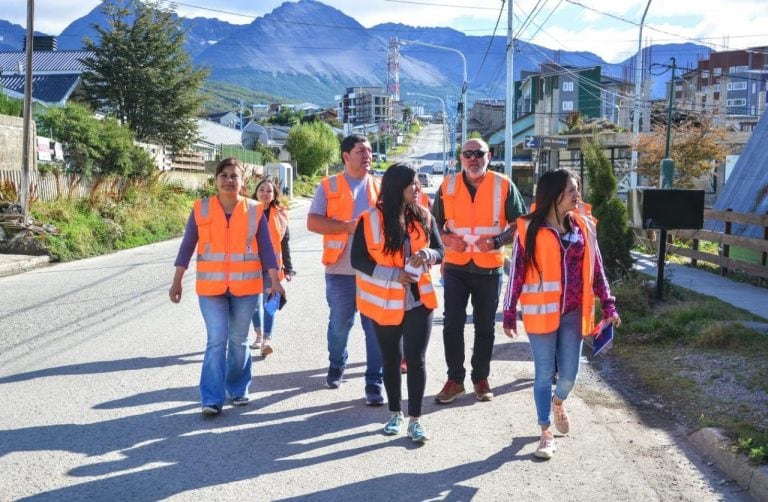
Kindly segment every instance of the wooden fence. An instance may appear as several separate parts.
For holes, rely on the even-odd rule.
[[[768,280],[768,214],[741,213],[728,210],[724,211],[705,209],[704,214],[704,219],[724,222],[724,232],[715,232],[707,230],[668,230],[668,240],[667,253],[682,256],[689,258],[694,266],[700,261],[716,265],[724,276],[731,272],[737,272],[760,278],[761,284]],[[733,224],[753,225],[762,229],[763,239],[732,235],[731,230]],[[757,253],[760,257],[759,264],[731,257],[731,247],[737,247]],[[718,254],[705,252],[700,249],[702,241],[717,244]],[[651,244],[646,238],[640,238],[642,242],[647,245]],[[690,246],[680,245],[680,241],[691,244]],[[677,245],[674,240],[679,240]]]
[[[58,198],[69,198],[74,199],[89,197],[94,187],[103,192],[117,191],[121,188],[122,180],[111,180],[105,184],[102,180],[89,179],[78,175],[66,174],[54,174],[50,173],[42,174],[34,169],[30,174],[30,200],[54,200]],[[160,177],[168,183],[177,184],[189,189],[197,189],[202,188],[211,176],[205,173],[174,171],[167,171]],[[0,184],[11,183],[17,192],[22,183],[22,174],[20,170],[0,170]]]

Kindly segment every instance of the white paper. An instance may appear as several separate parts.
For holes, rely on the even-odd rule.
[[[478,241],[480,237],[479,235],[475,235],[465,234],[466,235],[462,235],[462,239],[469,245],[473,245]]]
[[[406,263],[404,269],[405,272],[410,275],[415,276],[419,276],[426,270],[426,266],[415,267],[410,264],[411,263]]]

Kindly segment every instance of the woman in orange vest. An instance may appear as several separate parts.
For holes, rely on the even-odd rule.
[[[271,241],[276,255],[279,278],[290,282],[295,274],[290,256],[288,220],[287,211],[280,198],[278,185],[272,180],[265,177],[256,185],[252,198],[263,204],[265,216],[267,220]],[[270,291],[271,280],[266,272],[264,276],[263,313],[263,324],[262,320],[262,309],[257,305],[252,320],[255,333],[255,342],[249,346],[253,349],[261,349],[261,355],[265,357],[273,353],[272,340],[275,312],[271,312],[267,305],[271,296]]]
[[[215,175],[217,195],[196,200],[175,262],[176,270],[169,293],[172,302],[179,303],[182,296],[182,279],[196,250],[196,290],[207,333],[207,341],[200,382],[203,415],[216,415],[220,413],[225,399],[229,398],[234,406],[245,405],[249,402],[248,389],[251,382],[251,359],[248,343],[248,335],[251,319],[263,289],[262,273],[265,269],[270,277],[272,291],[284,295],[278,275],[277,265],[262,205],[242,195],[244,170],[235,158],[226,158],[218,164]]]
[[[520,300],[523,322],[529,341],[535,366],[534,397],[542,437],[534,456],[550,459],[555,451],[554,435],[550,429],[550,417],[553,410],[555,428],[562,434],[569,433],[570,423],[564,404],[577,379],[583,338],[593,333],[595,297],[599,298],[602,308],[602,316],[605,321],[618,327],[621,322],[604,272],[596,235],[596,222],[581,201],[577,177],[569,170],[559,169],[545,173],[539,180],[536,192],[536,203],[532,212],[518,219],[508,287],[504,302],[504,333],[511,337],[516,335],[516,305]],[[553,394],[552,387],[556,367],[558,376]]]
[[[401,408],[401,379],[400,364],[403,356],[400,344],[402,339],[408,370],[407,378],[409,423],[406,434],[415,442],[422,443],[429,438],[420,420],[422,401],[426,384],[425,354],[431,331],[434,310],[438,304],[429,271],[430,266],[442,261],[444,250],[437,227],[428,210],[416,202],[416,172],[410,165],[397,163],[389,167],[382,178],[381,190],[376,206],[361,214],[352,242],[351,264],[357,271],[357,289],[356,304],[361,313],[373,320],[375,331],[383,359],[383,378],[389,404],[390,419],[384,428],[386,434],[394,435],[400,433],[404,420]]]

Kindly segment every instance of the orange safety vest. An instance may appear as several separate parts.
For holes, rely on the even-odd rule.
[[[263,213],[263,205],[250,199],[243,198],[236,205],[228,221],[218,198],[215,196],[194,201],[194,214],[198,235],[196,273],[196,293],[201,296],[209,296],[222,295],[228,291],[235,296],[259,294],[263,291],[262,266],[258,252],[258,240],[256,236],[258,225]]]
[[[459,236],[495,236],[501,233],[507,226],[505,207],[507,194],[509,193],[511,181],[505,176],[489,170],[478,187],[473,201],[468,189],[459,173],[446,177],[441,185],[441,191],[447,230]],[[477,266],[485,268],[498,268],[504,265],[503,247],[482,253],[474,244],[468,244],[464,252],[457,252],[446,247],[444,262],[463,266],[472,259]]]
[[[552,229],[541,227],[536,235],[536,261],[541,269],[541,274],[533,267],[527,267],[520,299],[524,326],[528,334],[544,334],[553,332],[559,328],[563,296],[562,275],[564,266],[562,248],[559,237]],[[585,238],[585,252],[582,264],[582,335],[587,336],[592,333],[594,326],[594,305],[595,299],[593,290],[594,266],[596,247],[596,219],[585,214],[570,213]],[[520,245],[525,245],[529,219],[522,217],[517,220]]]
[[[352,192],[343,173],[327,177],[321,182],[327,201],[326,217],[333,219],[343,221],[353,220],[355,202]],[[349,234],[345,233],[329,234],[323,236],[323,247],[322,264],[327,265],[335,263],[339,260],[349,240]],[[366,189],[370,207],[374,207],[380,190],[378,182],[371,175],[366,175]]]
[[[419,194],[416,202],[423,207],[427,209],[430,209],[430,199],[428,195],[424,192],[419,192]]]
[[[356,304],[359,311],[381,325],[399,325],[404,318],[406,294],[405,286],[395,280],[385,281],[357,271],[356,276]],[[384,239],[383,218],[380,211],[374,207],[362,213],[361,217],[363,222],[368,252],[377,264],[388,267],[403,268],[405,264],[403,251],[393,254],[384,254]],[[419,277],[417,285],[421,302],[426,308],[433,309],[437,308],[437,299],[428,268]],[[408,229],[411,248],[414,254],[429,245],[429,237],[420,227]]]
[[[281,244],[288,227],[288,216],[285,210],[277,207],[273,206],[269,212],[269,217],[267,221],[270,235],[270,239],[273,247],[277,262],[278,272],[278,276],[281,282],[285,276]]]

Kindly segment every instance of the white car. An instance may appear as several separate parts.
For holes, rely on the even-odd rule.
[[[424,173],[417,173],[417,178],[420,184],[424,187],[431,187],[433,186],[432,177],[430,174]]]
[[[435,174],[443,174],[444,170],[442,162],[438,162],[440,163],[434,163],[432,166],[432,172]]]

